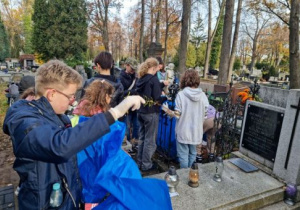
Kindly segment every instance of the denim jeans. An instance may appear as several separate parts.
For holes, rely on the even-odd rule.
[[[130,135],[130,131],[132,127],[132,138],[134,138],[138,140],[139,134],[138,135],[139,129],[139,124],[137,115],[137,111],[129,111],[129,113],[128,113],[126,121],[127,121],[127,128],[126,133],[127,139],[129,142],[131,138]]]
[[[179,143],[177,140],[176,142],[177,150],[177,154],[180,164],[180,168],[190,168],[195,160],[196,160],[197,151],[196,150],[196,145],[187,144]]]
[[[146,114],[142,113],[138,113],[138,120],[140,125],[139,132],[139,138],[138,157],[138,161],[137,161],[142,170],[147,170],[151,168],[153,163],[151,159],[156,149],[156,141],[158,129],[159,117],[159,113],[152,113]]]

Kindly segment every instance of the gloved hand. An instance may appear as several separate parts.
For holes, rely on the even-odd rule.
[[[132,111],[139,109],[141,105],[141,103],[145,104],[145,100],[141,97],[139,96],[127,96],[122,102],[115,107],[109,109],[110,112],[114,118],[116,120],[121,117],[131,108]]]
[[[174,111],[170,109],[169,108],[167,103],[164,103],[162,106],[162,110],[165,111],[165,112],[170,118],[174,117],[178,119],[180,118],[181,113],[178,111]]]

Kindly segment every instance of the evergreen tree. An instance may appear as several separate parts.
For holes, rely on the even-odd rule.
[[[196,50],[195,46],[191,43],[189,41],[188,45],[187,58],[186,63],[186,67],[190,68],[193,67],[191,68],[195,67],[196,61]]]
[[[49,44],[48,37],[48,29],[51,25],[51,20],[48,12],[49,8],[49,4],[48,1],[44,0],[35,0],[33,8],[34,12],[32,17],[33,23],[33,34],[32,41],[33,47],[35,52],[37,52],[42,60],[48,60],[50,56],[47,50],[47,45]]]
[[[200,43],[200,45],[196,50],[196,64],[194,65],[199,66],[204,66],[205,64],[205,57],[206,47],[206,43],[202,43],[204,42]]]
[[[36,52],[40,53],[42,59],[46,61],[53,58],[62,59],[72,59],[81,60],[83,57],[87,49],[87,32],[86,5],[84,0],[53,0],[49,1],[45,0],[36,0],[34,7],[34,14],[33,18],[34,22],[34,37],[33,42]]]
[[[204,26],[203,21],[200,15],[200,13],[198,13],[198,14],[195,25],[191,30],[191,33],[190,38],[191,36],[190,42],[195,46],[196,54],[196,60],[195,65],[197,66],[204,65],[203,56],[205,56],[205,50],[206,48],[203,48],[203,44],[202,43],[207,37],[204,33]],[[201,47],[202,45],[202,49]],[[204,51],[202,50],[204,49]]]
[[[222,37],[224,21],[224,14],[223,16],[220,20],[220,22],[217,29],[215,37],[212,44],[212,48],[210,60],[210,68],[214,69],[218,67],[219,60],[220,56],[220,52],[222,43]]]
[[[5,61],[5,58],[9,57],[9,42],[5,27],[4,26],[4,25],[1,18],[1,12],[0,15],[0,61]]]
[[[185,66],[188,68],[195,67],[196,63],[196,49],[194,45],[190,42],[188,44],[187,52],[187,56]],[[173,57],[173,61],[172,61],[177,68],[179,64],[179,49],[177,49],[176,52],[175,56]]]
[[[207,37],[204,32],[204,26],[203,21],[200,15],[200,13],[198,13],[198,14],[195,25],[194,26],[191,30],[191,38],[190,42],[194,44],[197,50],[200,46],[201,41],[204,41]]]
[[[234,70],[239,70],[240,69],[242,64],[241,65],[241,61],[238,57],[237,59],[236,57],[233,67]]]
[[[32,1],[25,1],[25,3],[24,7],[25,11],[23,15],[23,25],[25,42],[24,45],[24,52],[27,54],[31,54],[35,51],[33,51],[32,42],[32,12],[33,14],[32,5]]]

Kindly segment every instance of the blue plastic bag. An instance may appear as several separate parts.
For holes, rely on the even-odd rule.
[[[77,154],[79,170],[83,187],[82,195],[85,203],[100,203],[98,206],[92,209],[127,209],[172,209],[171,202],[166,182],[163,180],[148,178],[142,178],[139,170],[133,159],[120,148],[125,134],[126,126],[123,122],[116,122],[110,126],[110,132],[82,151]],[[87,117],[80,116],[79,123],[80,123],[88,119]],[[109,193],[108,198],[106,195]]]

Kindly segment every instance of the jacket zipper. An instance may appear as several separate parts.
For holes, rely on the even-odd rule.
[[[62,178],[63,183],[65,188],[70,196],[73,202],[75,209],[76,207],[76,203],[68,187],[68,185],[65,179],[66,178]]]

